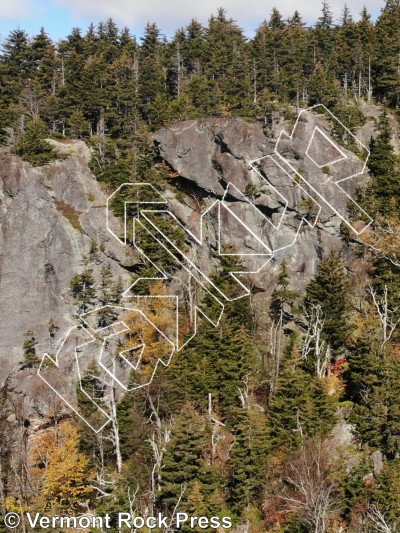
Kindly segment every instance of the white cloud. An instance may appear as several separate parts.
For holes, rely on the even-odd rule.
[[[33,0],[1,0],[0,5],[0,19],[5,20],[14,20],[25,17],[30,14],[33,8]]]
[[[179,27],[187,24],[194,17],[205,24],[211,14],[216,12],[219,7],[224,7],[227,11],[229,16],[236,20],[241,27],[245,28],[248,33],[255,29],[264,19],[269,17],[272,8],[275,4],[285,17],[290,16],[297,8],[306,22],[313,23],[320,15],[322,0],[311,0],[301,5],[295,0],[270,0],[269,4],[258,0],[203,0],[196,2],[190,2],[183,0],[58,0],[59,4],[68,9],[77,17],[83,17],[95,21],[111,17],[121,25],[126,25],[131,28],[143,28],[148,21],[156,22],[165,33],[170,33]],[[383,4],[383,0],[353,0],[349,2],[353,16],[357,17],[364,5],[374,14],[378,13]],[[338,18],[346,0],[332,0],[331,4],[336,20]]]

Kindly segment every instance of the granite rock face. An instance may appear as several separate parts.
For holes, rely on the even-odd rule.
[[[267,141],[259,124],[248,123],[240,119],[219,119],[213,118],[203,121],[186,121],[180,122],[169,128],[163,129],[156,133],[154,138],[161,157],[170,164],[179,175],[187,179],[204,191],[203,195],[208,193],[218,196],[222,196],[225,189],[225,183],[231,182],[241,189],[249,182],[248,167],[247,161],[261,157],[273,149],[273,143]]]
[[[212,212],[204,219],[207,246],[194,248],[193,257],[203,272],[210,272],[213,268],[210,249],[215,249],[218,233],[223,245],[247,255],[247,265],[255,271],[264,263],[258,257],[260,243],[265,243],[268,249],[277,252],[251,279],[259,300],[266,302],[281,261],[286,259],[296,289],[304,288],[314,273],[319,259],[330,250],[341,246],[340,227],[347,208],[344,194],[339,197],[336,213],[323,205],[317,222],[318,204],[293,177],[293,169],[312,175],[317,184],[323,180],[327,197],[336,201],[337,187],[334,174],[322,168],[314,174],[300,141],[290,142],[286,139],[282,146],[283,161],[274,152],[277,139],[267,139],[259,124],[252,124],[239,119],[211,119],[202,121],[184,121],[159,131],[153,137],[161,159],[170,166],[175,187],[168,187],[164,195],[170,211],[194,233],[199,231],[201,216],[218,199],[225,199],[220,221]],[[107,197],[89,170],[90,151],[82,141],[60,143],[52,141],[58,149],[68,155],[67,159],[35,169],[4,149],[0,153],[0,385],[7,379],[7,388],[21,393],[35,385],[29,382],[38,379],[29,371],[17,371],[22,355],[23,334],[29,329],[33,330],[38,341],[38,353],[49,351],[48,321],[53,318],[59,328],[59,337],[54,343],[60,342],[68,328],[76,322],[70,291],[70,279],[81,270],[95,243],[94,274],[97,278],[102,267],[108,265],[115,279],[120,277],[125,289],[129,286],[132,268],[140,259],[131,249],[123,246],[107,232],[105,206]],[[304,115],[301,125],[302,139],[311,138],[317,122],[323,130],[329,126],[313,115]],[[349,196],[353,194],[360,179],[343,181],[343,187]],[[351,162],[355,158],[348,152],[348,157]],[[113,225],[118,226],[118,220],[112,219]]]
[[[73,321],[71,314],[70,280],[74,275],[82,272],[84,257],[89,255],[93,241],[105,251],[96,253],[97,270],[103,265],[109,265],[115,275],[125,276],[126,271],[122,266],[126,251],[117,246],[106,230],[105,213],[106,197],[91,174],[87,164],[91,154],[83,142],[71,142],[67,147],[71,154],[66,160],[39,168],[35,168],[3,150],[0,155],[0,382],[13,370],[21,359],[23,336],[27,330],[32,330],[39,342],[38,352],[48,350],[48,323],[51,317],[59,328],[60,336]]]
[[[216,199],[225,198],[227,205],[249,229],[274,252],[274,258],[256,277],[256,286],[267,292],[274,272],[283,258],[287,261],[298,289],[304,287],[314,273],[318,261],[325,252],[341,246],[340,227],[347,219],[348,203],[366,176],[363,172],[363,160],[341,145],[340,153],[329,140],[331,125],[321,113],[303,112],[293,131],[293,124],[282,124],[283,134],[275,139],[266,138],[260,125],[237,119],[210,119],[203,121],[185,121],[159,131],[154,135],[160,156],[177,175],[176,179],[180,187],[190,194],[200,196],[207,207]],[[227,225],[224,234],[227,243],[234,248],[248,248],[246,253],[256,252],[236,229]],[[195,229],[199,222],[194,204],[191,211],[171,201],[171,209]],[[204,269],[209,258],[205,255],[201,260]]]

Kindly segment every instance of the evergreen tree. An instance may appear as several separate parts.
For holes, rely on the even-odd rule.
[[[71,280],[70,284],[71,288],[71,292],[74,299],[78,303],[80,312],[86,312],[91,305],[95,302],[95,280],[93,276],[93,271],[90,269],[85,269],[83,273],[75,275]]]
[[[139,63],[139,93],[143,117],[151,124],[154,120],[154,113],[158,110],[154,105],[158,94],[163,98],[165,97],[166,80],[163,62],[161,37],[159,28],[154,24],[147,23],[142,40]]]
[[[399,0],[387,0],[385,6],[382,10],[381,14],[376,23],[376,44],[373,64],[374,76],[375,79],[374,84],[375,92],[379,99],[390,102],[394,107],[398,107],[400,100],[400,72],[398,66],[398,56],[400,52],[400,4]]]
[[[341,13],[340,21],[342,26],[345,26],[353,24],[353,18],[350,11],[350,10],[346,3]]]
[[[282,29],[285,27],[285,23],[281,14],[275,7],[272,10],[268,25],[271,29]]]
[[[399,508],[398,504],[400,495],[400,462],[398,458],[385,464],[381,473],[377,477],[376,489],[372,493],[371,501],[372,505],[376,506],[384,516],[387,523],[393,525],[395,528],[399,518]]]
[[[103,407],[104,401],[105,384],[100,378],[100,370],[96,362],[94,360],[89,364],[88,368],[80,380],[80,385],[77,389],[77,398],[80,411],[84,418],[89,421],[92,416],[98,411],[96,404]],[[92,399],[91,401],[88,396]]]
[[[316,64],[323,68],[326,73],[331,76],[330,86],[335,78],[336,60],[336,54],[334,53],[335,43],[335,36],[332,30],[333,22],[333,15],[329,3],[325,0],[322,3],[321,15],[318,19],[315,28],[315,53]],[[317,80],[312,80],[310,86],[312,87]]]
[[[14,147],[13,152],[34,166],[40,166],[45,165],[60,156],[57,153],[45,139],[45,138],[49,136],[48,128],[42,120],[35,118],[27,121],[24,129],[19,137],[18,141]]]
[[[391,143],[391,131],[387,115],[385,113],[380,117],[379,129],[379,133],[376,139],[371,139],[370,146],[370,157],[368,161],[368,166],[373,178],[368,186],[368,190],[372,195],[372,203],[369,199],[366,207],[372,214],[391,215],[398,216],[398,212],[400,205],[400,168],[398,156],[394,153],[394,149]]]
[[[293,16],[288,19],[288,23],[290,27],[292,27],[301,28],[305,26],[305,24],[303,21],[302,17],[297,9],[295,11],[293,15]]]
[[[343,262],[338,253],[331,251],[326,259],[322,260],[319,265],[317,274],[307,287],[306,292],[305,307],[310,315],[313,306],[320,306],[323,324],[323,334],[334,353],[338,354],[345,349],[347,338],[351,328],[349,320],[349,300],[348,296],[349,282],[349,278],[346,272]]]
[[[140,392],[136,391],[127,392],[118,403],[117,408],[117,412],[121,451],[122,456],[125,466],[124,473],[129,483],[133,486],[139,486],[140,492],[144,492],[148,489],[148,484],[154,464],[154,459],[149,442],[154,435],[154,429],[149,423],[152,414],[146,405],[146,400]]]
[[[328,435],[335,422],[335,406],[333,398],[328,397],[323,385],[319,378],[311,376],[303,370],[300,364],[288,357],[284,363],[278,383],[277,391],[270,404],[268,415],[268,430],[271,447],[277,450],[290,451],[298,447],[308,438],[318,435]]]
[[[45,98],[55,93],[55,89],[57,73],[56,70],[58,66],[56,58],[56,50],[54,45],[42,26],[39,33],[35,36],[30,45],[29,52],[29,61],[33,69],[32,76],[35,88],[42,97]]]
[[[375,352],[365,347],[361,339],[353,350],[349,359],[349,368],[345,375],[347,382],[348,397],[355,402],[352,414],[352,421],[361,442],[373,449],[379,449],[389,458],[396,458],[400,440],[399,409],[398,405],[399,399],[398,387],[399,383],[398,377],[399,365],[396,356],[392,353],[388,353],[384,360]]]
[[[235,422],[233,430],[234,439],[232,451],[232,471],[230,483],[230,502],[235,513],[239,517],[247,506],[256,500],[260,502],[264,485],[267,462],[268,438],[266,419],[265,415],[257,409],[237,409],[235,412]]]
[[[14,82],[17,86],[19,81],[24,78],[28,78],[32,67],[29,60],[29,39],[27,34],[24,30],[16,29],[11,32],[2,47],[3,49],[3,55],[2,60],[7,67],[7,75],[14,77]]]
[[[335,107],[339,100],[339,83],[334,74],[333,68],[328,71],[324,63],[318,61],[315,65],[314,70],[308,81],[307,86],[310,105],[324,104],[326,107],[331,108]]]
[[[322,6],[321,11],[322,11],[321,15],[318,19],[317,24],[317,28],[319,28],[323,30],[329,30],[332,26],[333,21],[333,17],[330,5],[329,4],[326,0],[324,0],[322,4]]]
[[[288,322],[291,318],[291,312],[294,301],[299,297],[299,291],[289,290],[290,281],[287,268],[287,262],[283,259],[278,272],[278,279],[277,286],[272,295],[270,308],[271,310],[271,314],[276,323],[281,323]]]
[[[234,411],[240,404],[240,392],[255,365],[257,349],[251,339],[252,323],[251,310],[247,299],[239,299],[226,305],[224,314],[217,328],[211,326],[206,323],[198,328],[197,335],[181,353],[179,358],[172,365],[170,369],[174,392],[171,396],[179,396],[178,404],[186,399],[205,408],[207,407],[207,393],[211,394],[222,415],[228,419],[234,418]],[[220,272],[212,277],[214,283],[233,299],[237,285],[233,281],[230,273],[237,264],[229,257],[223,259]],[[213,301],[206,300],[200,304],[211,308]]]
[[[205,28],[196,20],[194,18],[189,25],[185,29],[185,38],[182,45],[182,57],[188,73],[191,77],[194,74],[199,74],[201,70],[201,66],[204,61]]]
[[[23,344],[23,348],[24,358],[22,369],[25,368],[30,368],[39,366],[41,359],[37,355],[36,350],[37,342],[35,338],[34,334],[32,330],[28,330],[24,335],[25,339]]]
[[[196,404],[205,408],[207,403],[207,395],[211,393],[225,417],[231,417],[231,410],[239,406],[239,394],[244,385],[244,380],[249,372],[254,348],[251,344],[248,333],[243,327],[237,327],[234,322],[223,320],[217,329],[210,326],[201,330],[191,342],[189,346],[183,350],[180,357],[171,367],[171,373],[176,393],[181,399],[185,397]]]
[[[198,415],[190,403],[186,403],[183,407],[179,416],[177,419],[172,431],[171,438],[166,447],[163,459],[163,464],[160,473],[160,480],[161,488],[158,498],[163,507],[168,508],[173,508],[178,500],[183,486],[189,486],[200,479],[201,481],[204,467],[206,463],[207,445],[207,441],[210,436],[209,431],[204,420]]]
[[[122,290],[120,280],[114,283],[112,273],[108,264],[107,266],[103,266],[100,272],[100,281],[98,293],[98,299],[101,306],[98,313],[99,318],[98,323],[99,327],[106,327],[116,321],[117,317],[115,310],[111,306],[116,304],[120,301]]]
[[[217,15],[210,18],[206,34],[204,74],[211,79],[210,87],[215,93],[215,97],[219,97],[215,103],[216,107],[212,112],[220,115],[225,113],[229,116],[233,109],[241,109],[248,100],[251,93],[251,81],[248,69],[248,59],[243,32],[232,18],[228,20],[225,9],[219,8]]]

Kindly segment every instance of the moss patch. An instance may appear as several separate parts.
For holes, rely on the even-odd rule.
[[[62,213],[65,218],[67,218],[75,230],[76,229],[82,233],[83,231],[80,221],[79,217],[81,213],[76,210],[73,206],[58,199],[55,203],[58,211]]]

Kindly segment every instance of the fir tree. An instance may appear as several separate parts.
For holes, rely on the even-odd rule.
[[[323,333],[328,343],[333,351],[338,354],[345,349],[347,338],[351,328],[349,320],[349,301],[348,297],[349,279],[345,269],[344,264],[337,252],[331,251],[326,259],[322,260],[319,265],[317,274],[307,287],[305,303],[306,310],[311,311],[312,306],[320,306],[322,314],[323,326]]]
[[[39,119],[28,120],[16,144],[13,149],[13,152],[34,166],[41,166],[47,164],[56,158],[59,157],[57,153],[45,139],[49,136],[47,127],[43,121]]]
[[[25,368],[30,368],[39,366],[41,360],[37,355],[36,350],[37,342],[35,338],[34,334],[32,330],[28,330],[24,335],[25,339],[23,344],[23,348],[24,358],[22,369]]]
[[[380,117],[379,129],[379,133],[376,139],[371,139],[370,146],[370,157],[368,162],[368,166],[373,177],[372,182],[368,185],[368,189],[373,195],[373,202],[368,201],[366,208],[370,210],[374,214],[379,214],[388,216],[393,214],[397,215],[400,204],[400,173],[398,156],[394,153],[394,149],[391,143],[391,131],[387,115],[385,113]]]
[[[235,412],[235,422],[233,430],[234,440],[232,451],[232,473],[230,483],[230,502],[235,513],[240,516],[246,507],[255,500],[259,500],[262,495],[268,457],[267,452],[269,445],[266,418],[263,413],[255,409],[237,409]]]
[[[209,430],[206,425],[204,420],[198,415],[190,403],[186,403],[183,407],[181,412],[173,428],[170,441],[167,445],[164,455],[162,468],[160,474],[161,482],[160,480],[161,488],[158,498],[163,507],[169,508],[173,508],[178,500],[183,486],[188,487],[201,477],[202,471],[206,462],[206,444],[209,437]]]

